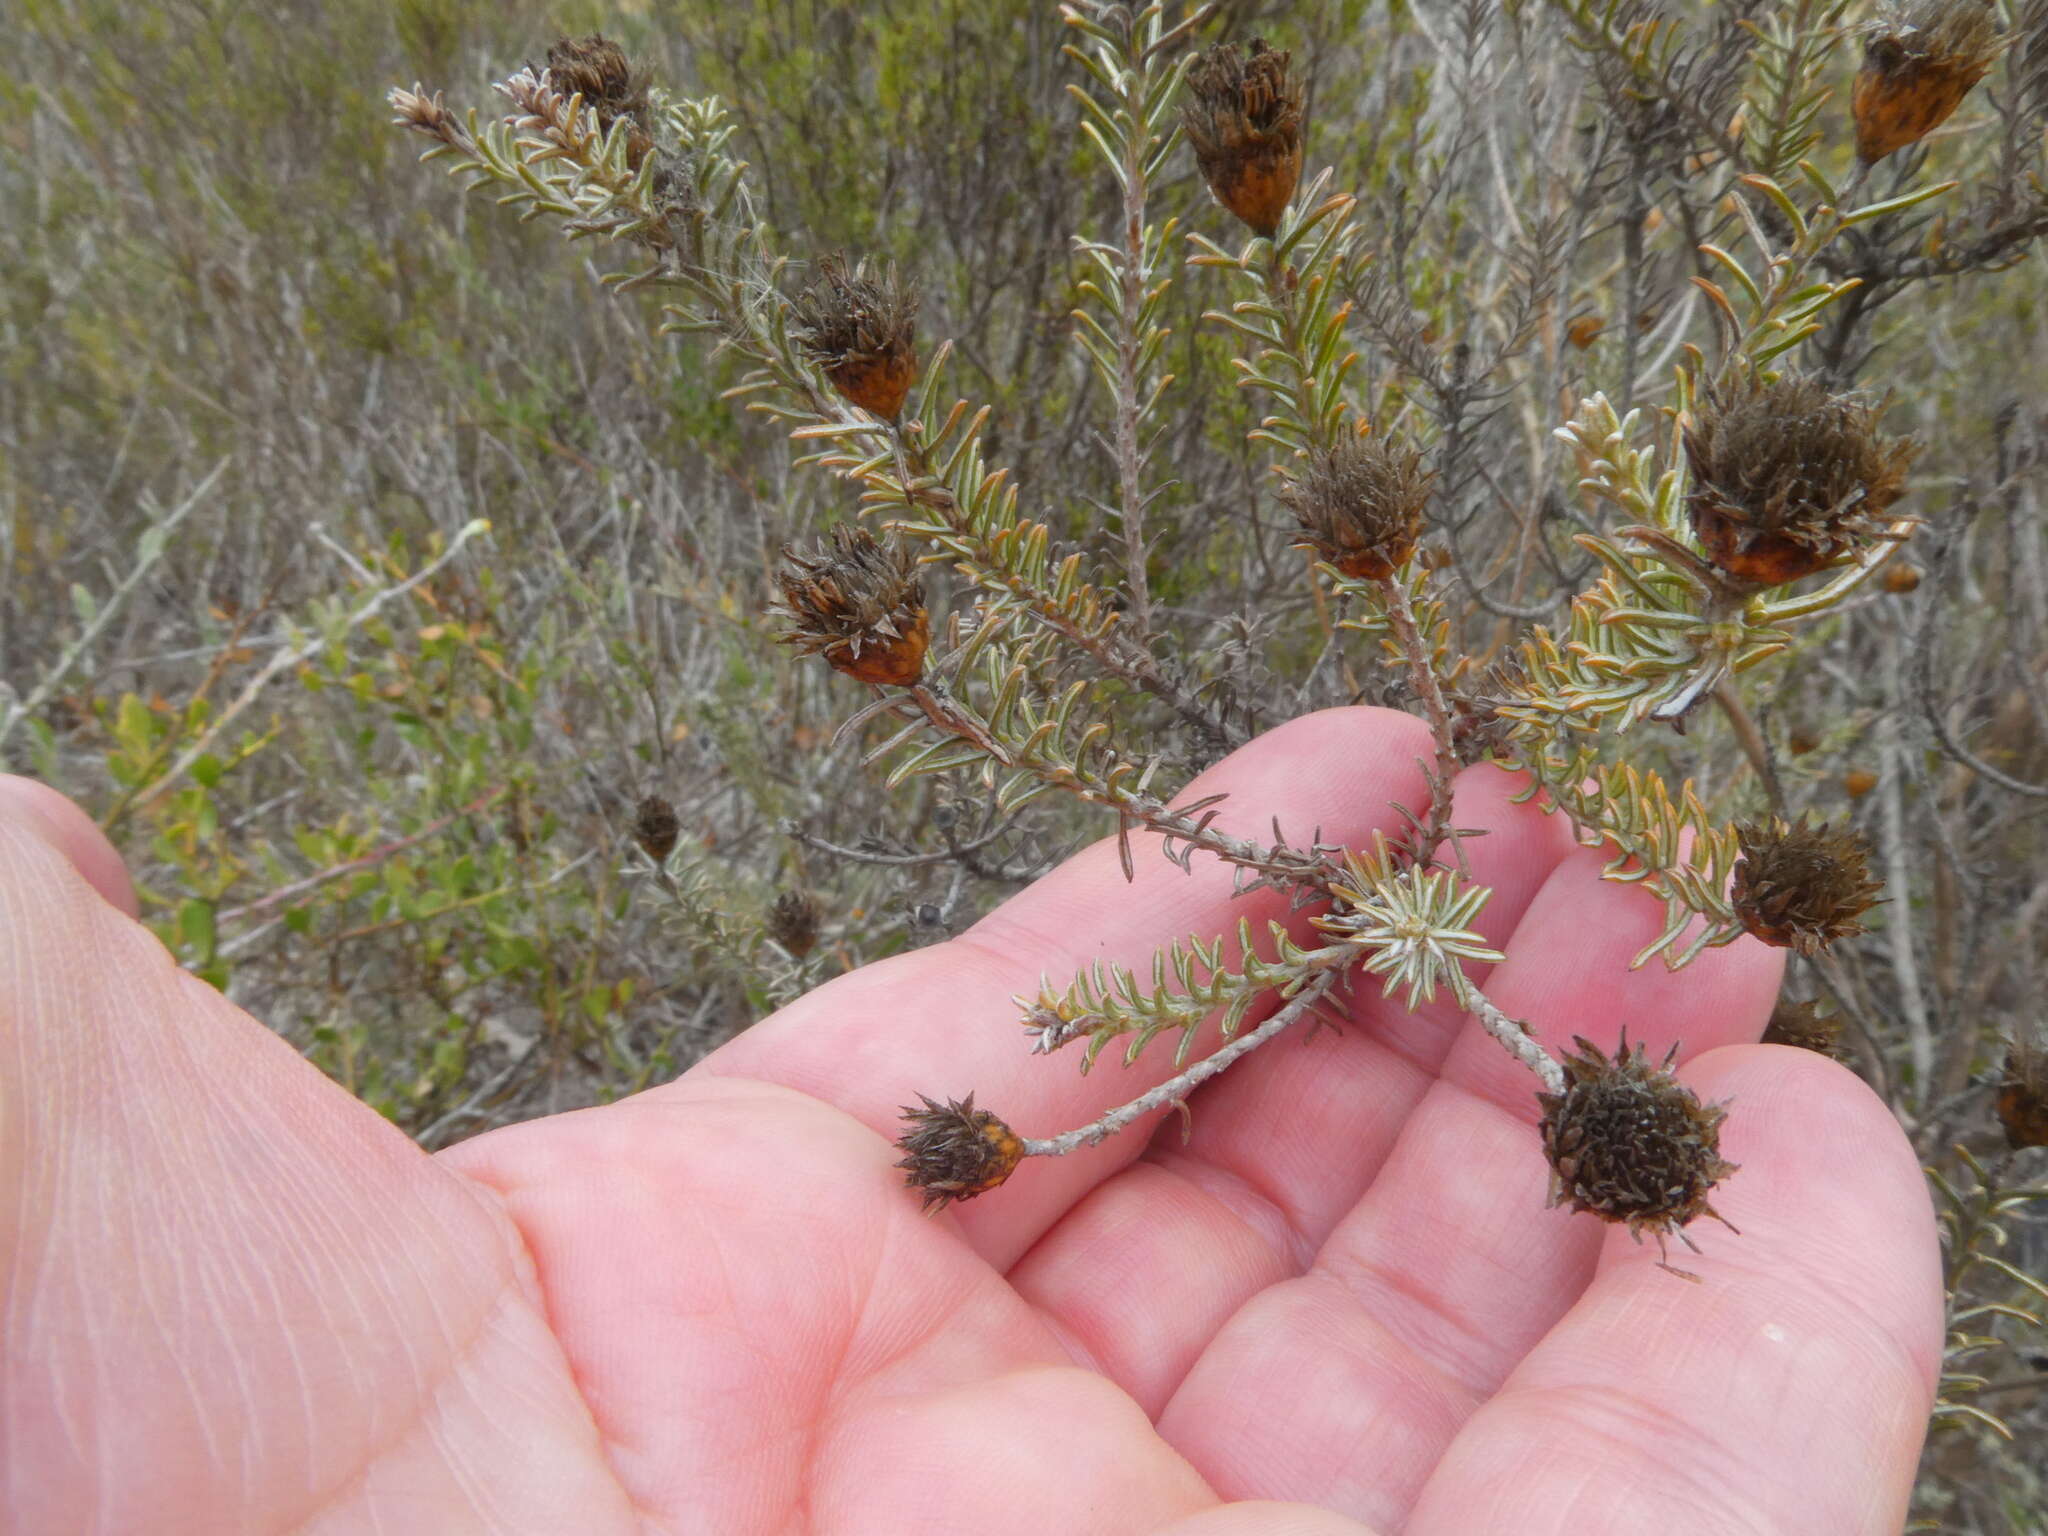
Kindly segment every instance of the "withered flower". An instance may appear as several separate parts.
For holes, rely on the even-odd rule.
[[[902,1108],[902,1115],[908,1127],[896,1143],[907,1155],[895,1165],[906,1172],[906,1185],[922,1191],[924,1210],[943,1209],[950,1201],[963,1201],[997,1187],[1007,1179],[1023,1156],[1023,1143],[1005,1122],[990,1111],[975,1109],[972,1092],[963,1100],[939,1104],[920,1093],[923,1109]]]
[[[859,524],[840,524],[832,530],[831,543],[807,551],[785,548],[786,568],[778,574],[783,612],[793,626],[779,638],[807,654],[822,654],[834,668],[861,681],[879,685],[910,686],[920,678],[929,639],[929,619],[913,556],[899,544],[885,545]]]
[[[1795,824],[1776,817],[1761,823],[1738,823],[1735,829],[1742,856],[1734,869],[1732,904],[1748,932],[1766,943],[1810,957],[1844,937],[1865,931],[1859,918],[1875,904],[1883,885],[1869,877],[1867,844],[1851,829],[1834,834],[1826,823],[1814,827],[1804,813]]]
[[[1820,378],[1788,374],[1767,385],[1753,375],[1740,375],[1706,391],[1684,426],[1683,439],[1694,482],[1687,505],[1692,524],[1714,566],[1738,582],[1758,587],[1775,586],[1810,575],[1886,533],[1885,513],[1902,493],[1905,475],[1918,447],[1909,440],[1884,438],[1875,426],[1883,408],[1853,396],[1832,394]]]
[[[1780,998],[1761,1037],[1762,1043],[1792,1046],[1841,1060],[1841,1021],[1838,1015],[1820,1013],[1815,1002],[1803,1002]]]
[[[817,281],[791,299],[795,337],[845,399],[879,417],[894,421],[920,372],[913,333],[920,300],[915,286],[900,282],[893,266],[872,277],[864,260],[849,271],[843,255],[833,254],[819,260]]]
[[[1411,555],[1421,532],[1435,474],[1422,470],[1422,451],[1376,436],[1346,436],[1331,451],[1278,493],[1302,525],[1297,547],[1308,548],[1345,575],[1357,579],[1386,580]]]
[[[2023,1033],[2012,1041],[2005,1060],[2003,1077],[1993,1104],[2010,1148],[2048,1147],[2048,1050],[2036,1043],[2023,1024]]]
[[[1677,1048],[1653,1068],[1642,1045],[1630,1047],[1624,1035],[1613,1061],[1584,1037],[1574,1037],[1578,1052],[1564,1056],[1565,1092],[1540,1095],[1542,1144],[1552,1171],[1550,1206],[1569,1203],[1574,1212],[1590,1212],[1611,1223],[1625,1223],[1639,1242],[1645,1228],[1657,1236],[1661,1253],[1668,1233],[1693,1246],[1680,1229],[1703,1214],[1725,1222],[1707,1200],[1710,1189],[1737,1167],[1719,1156],[1719,1132],[1726,1113],[1725,1105],[1705,1105],[1669,1071]]]
[[[636,169],[653,145],[647,79],[634,70],[620,45],[598,33],[582,37],[560,39],[550,46],[547,53],[549,82],[560,92],[581,95],[586,108],[595,114],[599,129],[607,134],[619,119],[627,120],[627,151],[629,164]]]
[[[1852,88],[1852,112],[1859,160],[1868,165],[1915,143],[1945,121],[1988,70],[2005,43],[1992,6],[1981,0],[1902,0],[1886,7],[1870,28],[1863,63]]]
[[[798,890],[789,890],[780,894],[769,910],[766,925],[769,936],[791,955],[801,958],[809,953],[818,941],[820,926],[820,913],[814,900],[808,893]]]
[[[1202,173],[1217,201],[1261,236],[1271,238],[1296,188],[1302,166],[1304,95],[1301,80],[1289,69],[1290,52],[1270,49],[1262,39],[1253,38],[1246,53],[1231,43],[1219,44],[1202,54],[1187,74],[1191,103],[1182,109],[1182,125],[1194,149]]]
[[[648,795],[639,802],[632,825],[632,835],[643,852],[658,865],[664,864],[679,843],[680,823],[673,805],[660,795]]]

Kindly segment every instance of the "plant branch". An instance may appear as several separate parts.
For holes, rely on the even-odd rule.
[[[1427,774],[1431,802],[1412,850],[1415,864],[1427,867],[1444,840],[1450,836],[1462,870],[1465,862],[1451,824],[1454,779],[1459,765],[1455,744],[1453,721],[1430,654],[1405,587],[1396,576],[1375,582],[1403,656],[1410,682],[1422,702],[1435,747],[1435,764]]]
[[[1482,1027],[1518,1061],[1538,1077],[1546,1091],[1553,1094],[1562,1093],[1567,1085],[1563,1070],[1522,1023],[1509,1016],[1495,1004],[1476,986],[1469,989],[1469,1012],[1481,1023]]]
[[[1324,971],[1265,1022],[1145,1093],[1083,1127],[1046,1139],[1023,1138],[1024,1156],[1061,1156],[1101,1142],[1156,1109],[1183,1103],[1196,1088],[1290,1027],[1328,994],[1343,974],[1341,970]]]

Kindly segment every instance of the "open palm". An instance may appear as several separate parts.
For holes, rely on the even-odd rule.
[[[1679,973],[1625,969],[1660,915],[1489,767],[1460,781],[1457,811],[1474,877],[1496,892],[1479,925],[1506,954],[1485,984],[1544,1040],[1682,1042],[1683,1076],[1706,1099],[1733,1099],[1722,1152],[1742,1167],[1714,1195],[1741,1235],[1702,1225],[1694,1285],[1594,1218],[1547,1209],[1532,1078],[1447,1004],[1409,1014],[1360,986],[1343,1030],[1295,1028],[1195,1094],[1189,1135],[1173,1116],[1066,1159],[1031,1159],[999,1193],[927,1218],[893,1169],[898,1104],[969,1091],[1030,1136],[1070,1129],[1164,1076],[1164,1061],[1092,1073],[1027,1055],[1010,996],[1097,958],[1142,963],[1161,942],[1287,914],[1271,891],[1232,899],[1228,870],[1143,857],[1126,885],[1113,844],[1090,849],[952,942],[849,974],[757,1026],[674,1083],[619,1104],[510,1128],[430,1158],[170,959],[123,913],[119,867],[76,812],[17,780],[0,797],[0,1526],[37,1532],[1053,1533],[1896,1533],[1932,1393],[1943,1326],[1933,1222],[1911,1151],[1884,1107],[1848,1072],[1809,1053],[1753,1046],[1778,986],[1778,955],[1746,940]],[[1195,792],[1229,791],[1222,824],[1356,844],[1422,798],[1423,732],[1404,716],[1350,709],[1293,721],[1209,773]]]

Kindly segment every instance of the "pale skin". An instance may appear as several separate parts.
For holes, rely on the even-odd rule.
[[[1232,900],[1228,873],[1198,859],[1189,877],[1143,846],[1132,888],[1111,842],[1089,849],[955,940],[850,974],[758,1024],[677,1081],[619,1104],[512,1127],[429,1157],[168,957],[139,925],[121,863],[79,811],[42,787],[0,779],[0,1524],[23,1532],[629,1532],[1238,1536],[1611,1536],[1898,1532],[1939,1366],[1942,1319],[1935,1226],[1912,1151],[1882,1104],[1848,1071],[1809,1053],[1755,1045],[1781,975],[1779,954],[1746,940],[1677,974],[1625,968],[1658,919],[1644,893],[1597,879],[1598,860],[1483,766],[1457,785],[1474,877],[1496,890],[1480,925],[1508,956],[1479,979],[1547,1043],[1683,1040],[1681,1076],[1706,1099],[1732,1101],[1722,1152],[1742,1167],[1713,1196],[1740,1235],[1703,1220],[1687,1284],[1616,1227],[1548,1208],[1532,1078],[1444,1002],[1411,1016],[1361,987],[1342,1031],[1292,1029],[1194,1095],[1191,1137],[1160,1116],[1089,1152],[1028,1162],[1004,1189],[929,1217],[892,1167],[899,1104],[970,1091],[1030,1136],[1070,1129],[1168,1073],[1029,1056],[1010,998],[1099,955],[1137,964],[1169,938],[1285,914],[1270,893]],[[1426,732],[1410,718],[1360,708],[1298,719],[1209,772],[1190,793],[1230,790],[1222,822],[1241,834],[1366,843],[1395,799],[1419,807]]]

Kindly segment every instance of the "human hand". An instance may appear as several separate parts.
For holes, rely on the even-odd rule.
[[[1487,766],[1460,779],[1456,813],[1475,878],[1496,892],[1478,925],[1507,956],[1481,980],[1555,1051],[1573,1035],[1683,1045],[1682,1077],[1706,1100],[1733,1099],[1721,1151],[1741,1167],[1712,1197],[1741,1235],[1705,1225],[1687,1285],[1617,1228],[1548,1208],[1532,1077],[1445,1002],[1410,1015],[1362,983],[1343,1032],[1290,1030],[1193,1096],[1191,1137],[1171,1115],[1065,1159],[1030,1159],[1000,1192],[927,1218],[894,1169],[900,1103],[968,1091],[1030,1136],[1070,1129],[1165,1076],[1162,1048],[1128,1071],[1029,1057],[1010,997],[1099,957],[1139,965],[1163,942],[1287,915],[1272,891],[1231,900],[1228,870],[1143,857],[1127,886],[1112,842],[1091,848],[954,940],[849,974],[757,1025],[675,1082],[618,1104],[511,1127],[430,1158],[168,957],[136,923],[118,861],[76,812],[22,780],[0,783],[0,1527],[38,1532],[465,1532],[1200,1533],[1896,1533],[1941,1358],[1942,1305],[1933,1216],[1912,1152],[1886,1108],[1849,1072],[1808,1052],[1753,1046],[1778,986],[1780,955],[1746,940],[1676,973],[1625,968],[1660,916],[1642,892],[1596,879],[1599,861]],[[1422,800],[1423,730],[1406,716],[1346,709],[1291,722],[1211,771],[1189,793],[1229,792],[1221,824],[1356,845]]]

